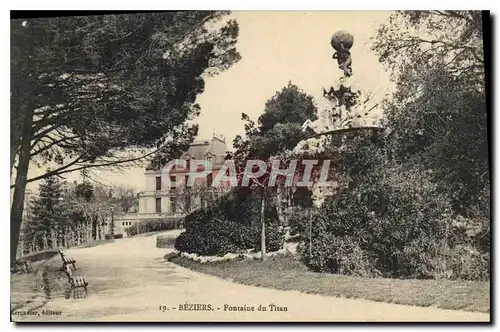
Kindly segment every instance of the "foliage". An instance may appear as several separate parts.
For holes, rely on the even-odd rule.
[[[236,189],[220,199],[218,203],[204,209],[200,209],[186,216],[184,222],[186,231],[177,238],[175,248],[180,251],[202,255],[223,255],[227,253],[241,251],[248,249],[260,250],[260,232],[261,228],[260,213],[260,198],[258,194],[245,192],[246,187],[239,190]],[[265,213],[266,217],[266,245],[269,250],[278,250],[283,246],[284,240],[283,226],[279,224],[275,207],[267,205]]]
[[[473,248],[478,242],[475,237],[484,235],[481,223],[473,225],[469,219],[463,218],[461,223],[454,219],[450,200],[440,192],[439,186],[430,175],[420,169],[399,165],[384,164],[369,168],[369,176],[362,177],[338,196],[328,198],[324,205],[313,215],[312,228],[312,255],[309,251],[310,241],[306,230],[308,225],[306,220],[300,225],[301,245],[299,250],[302,260],[313,270],[357,275],[414,278],[471,278],[471,274],[481,278],[487,278],[488,272],[486,262],[489,262],[485,252]],[[456,254],[468,250],[468,255]]]
[[[205,23],[221,21],[226,12],[191,11],[72,17],[37,18],[24,21],[11,20],[12,40],[12,103],[23,112],[34,111],[34,116],[31,158],[45,164],[49,162],[67,166],[54,169],[50,174],[60,174],[86,164],[107,164],[116,160],[109,152],[118,149],[134,147],[154,148],[162,147],[161,152],[172,153],[182,149],[196,133],[196,127],[184,125],[185,121],[196,115],[200,109],[195,103],[196,96],[204,90],[203,73],[207,71],[213,74],[230,66],[240,58],[234,47],[238,33],[238,26],[233,20],[208,29]],[[41,91],[38,95],[31,91]]]
[[[490,211],[486,101],[484,91],[481,12],[432,11],[427,12],[402,12],[394,14],[378,31],[373,49],[379,54],[381,62],[389,67],[398,86],[392,98],[384,103],[386,133],[372,134],[349,133],[343,136],[342,141],[325,147],[325,151],[338,161],[336,169],[340,182],[349,184],[339,194],[329,198],[313,218],[312,237],[308,236],[308,218],[298,218],[292,223],[302,242],[299,248],[301,258],[312,270],[346,274],[412,278],[442,278],[489,279]]]
[[[317,110],[312,97],[303,92],[299,87],[290,82],[266,102],[263,114],[259,118],[256,125],[246,114],[242,113],[242,119],[246,121],[245,127],[246,137],[236,136],[233,144],[237,152],[235,153],[247,158],[255,157],[266,158],[272,156],[281,151],[295,147],[306,135],[302,130],[301,126],[307,120],[317,120]]]
[[[39,184],[39,196],[33,200],[32,213],[32,218],[26,223],[24,231],[26,240],[30,242],[33,241],[40,247],[44,244],[42,242],[42,237],[37,235],[44,234],[49,234],[53,229],[59,234],[69,221],[69,216],[67,212],[67,208],[63,200],[64,193],[63,191],[62,184],[57,178],[52,176],[45,179]]]
[[[482,14],[478,11],[405,11],[392,15],[388,22],[379,28],[373,48],[380,56],[381,62],[391,68],[397,84],[397,89],[392,99],[386,103],[386,125],[391,132],[387,143],[394,158],[399,162],[413,164],[433,171],[433,180],[442,184],[441,189],[449,196],[457,213],[469,215],[473,206],[477,205],[484,191],[489,185],[486,99],[484,85],[484,57],[482,43]]]
[[[380,61],[391,69],[397,88],[393,98],[385,102],[385,132],[349,132],[322,141],[320,150],[337,165],[329,174],[340,182],[339,190],[313,214],[312,229],[309,224],[308,212],[300,209],[296,218],[290,217],[291,232],[298,234],[301,241],[299,248],[300,257],[311,270],[355,275],[412,278],[440,278],[489,279],[489,184],[486,109],[484,89],[481,12],[433,11],[429,12],[403,12],[392,15],[388,23],[380,26],[373,49],[380,55]]]
[[[433,171],[433,176],[435,180],[443,183],[442,190],[446,192],[453,201],[455,210],[460,213],[466,213],[471,206],[477,204],[484,189],[489,187],[488,141],[487,117],[485,99],[484,95],[475,91],[467,91],[468,81],[466,77],[453,77],[448,73],[441,70],[432,70],[422,79],[427,82],[422,92],[418,97],[406,102],[403,106],[389,105],[387,115],[387,122],[393,132],[388,143],[392,146],[394,157],[402,162],[418,164]]]
[[[283,219],[279,217],[278,213],[280,198],[272,197],[275,189],[265,186],[269,178],[269,171],[262,176],[258,179],[251,179],[250,186],[234,189],[216,205],[187,216],[185,221],[186,231],[177,239],[176,248],[181,251],[203,255],[210,255],[221,254],[248,249],[261,250],[261,234],[262,222],[261,209],[262,199],[266,200],[264,217],[266,250],[278,251],[284,244],[284,228]],[[246,137],[237,136],[232,144],[236,151],[227,157],[234,159],[241,178],[247,160],[257,158],[267,160],[278,152],[294,147],[304,136],[301,126],[306,119],[316,119],[316,109],[311,96],[307,95],[296,86],[290,83],[267,101],[263,112],[256,125],[246,114],[242,114],[242,119],[246,121],[245,127]]]
[[[24,198],[27,183],[53,175],[59,175],[93,167],[115,167],[153,156],[154,167],[159,167],[166,159],[175,157],[184,151],[197,133],[197,126],[188,124],[200,111],[195,99],[204,89],[204,74],[215,74],[230,67],[241,58],[235,47],[238,34],[238,24],[233,20],[219,24],[227,12],[195,11],[172,11],[168,12],[92,16],[39,18],[11,21],[11,97],[13,130],[10,159],[11,176],[15,168],[15,188],[11,206],[11,264],[14,264],[22,218]],[[35,162],[42,166],[53,166],[52,170],[38,176],[28,178],[29,162]],[[128,155],[124,149],[135,149]]]
[[[430,11],[400,11],[390,16],[388,21],[380,26],[374,39],[373,49],[379,56],[380,62],[386,65],[396,78],[413,67],[433,67],[437,64],[444,62],[447,71],[457,76],[470,77],[470,86],[484,91],[484,62],[483,39],[483,19],[481,11],[444,11],[432,10]],[[400,76],[398,80],[400,85],[405,83]]]
[[[135,212],[134,209],[137,208],[138,204],[137,190],[135,188],[128,186],[114,186],[111,190],[111,195],[116,202],[117,208],[121,213]]]
[[[156,218],[154,219],[148,219],[139,221],[139,225],[133,225],[125,230],[128,236],[133,236],[137,235],[138,227],[140,233],[154,232],[168,230],[177,229],[181,228],[182,222],[181,218],[170,218],[160,219]]]
[[[312,216],[313,211],[311,207],[305,208],[298,206],[292,206],[287,208],[285,213],[290,235],[293,237],[299,236],[300,239],[304,238],[308,235],[309,229],[309,225],[308,223]]]
[[[323,272],[341,274],[365,277],[373,277],[379,274],[375,266],[373,258],[364,250],[359,246],[358,239],[348,236],[332,236],[328,233],[322,233],[319,237],[314,239],[311,243],[304,241],[298,247],[298,253],[307,267],[316,272]]]

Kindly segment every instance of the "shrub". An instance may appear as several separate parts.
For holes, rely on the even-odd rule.
[[[324,272],[367,277],[371,277],[380,274],[375,267],[373,257],[359,246],[357,239],[347,236],[341,237],[337,237],[325,235],[314,239],[311,243],[307,241],[301,243],[298,248],[299,254],[306,266],[310,269],[317,272]]]
[[[290,229],[290,235],[293,237],[298,237],[299,239],[303,236],[307,236],[309,231],[308,221],[311,217],[311,213],[314,211],[310,208],[305,208],[294,206],[287,209],[285,213],[287,222]]]
[[[184,221],[186,231],[177,238],[175,248],[181,252],[194,253],[205,256],[210,255],[223,255],[233,252],[239,252],[249,249],[260,250],[260,237],[261,229],[260,214],[261,200],[259,196],[246,188],[237,188],[222,198],[214,205],[204,209],[200,209],[187,216]],[[276,208],[270,204],[266,204],[266,246],[268,251],[275,251],[281,248],[284,242],[284,232],[283,225],[279,225]]]
[[[446,275],[451,278],[465,274],[454,272],[453,258],[445,252],[451,250],[463,240],[451,225],[452,215],[449,201],[439,192],[437,187],[424,172],[416,169],[404,169],[400,167],[385,167],[376,170],[368,177],[337,196],[328,198],[321,209],[313,216],[312,238],[313,242],[313,254],[309,255],[308,245],[309,238],[303,235],[299,253],[302,259],[312,270],[362,275],[369,273],[389,277],[434,278],[438,275]],[[477,272],[480,267],[473,267]]]
[[[175,248],[181,252],[194,253],[204,256],[213,256],[217,255],[221,256],[229,252],[234,252],[238,250],[238,248],[233,240],[226,235],[218,233],[213,229],[207,230],[207,233],[198,232],[194,231],[181,233],[177,238],[175,242]],[[222,223],[217,222],[210,223],[210,226],[215,228],[220,227],[224,227]]]
[[[153,232],[168,230],[174,229],[178,229],[182,227],[182,218],[168,218],[166,219],[149,219],[143,220],[139,222],[139,229],[140,233]],[[133,226],[126,228],[126,233],[127,231],[128,236],[132,236],[137,235],[137,225],[133,225]]]
[[[266,219],[266,227],[265,231],[266,235],[266,252],[272,252],[277,251],[283,248],[285,240],[285,229],[280,225],[276,222],[277,220],[270,219]],[[261,251],[261,224],[259,230],[256,234],[252,234],[255,244],[253,248],[256,252]]]
[[[461,246],[456,249],[455,254],[456,256],[454,268],[454,277],[466,280],[489,280],[490,272],[490,253],[482,253],[476,248],[468,246]]]

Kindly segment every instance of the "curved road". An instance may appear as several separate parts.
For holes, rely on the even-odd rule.
[[[150,236],[118,240],[112,243],[89,248],[68,250],[68,254],[77,260],[77,273],[83,273],[89,281],[89,297],[81,299],[65,299],[61,295],[52,299],[43,307],[37,310],[61,311],[61,315],[15,316],[14,320],[45,321],[154,321],[158,322],[187,321],[358,321],[489,321],[489,314],[427,308],[384,303],[354,299],[346,299],[300,293],[293,291],[282,291],[236,284],[210,276],[191,271],[164,260],[163,256],[173,249],[160,249],[155,247],[156,236]],[[225,306],[254,306],[256,311],[238,311],[224,310]],[[199,309],[211,307],[212,311],[178,310],[186,305],[188,309],[197,309],[193,304],[200,304]],[[270,311],[269,304],[286,307],[288,311]],[[267,307],[267,311],[257,311],[259,305]],[[171,236],[176,236],[175,232],[170,232]]]

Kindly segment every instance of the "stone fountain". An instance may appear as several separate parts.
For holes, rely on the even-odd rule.
[[[354,38],[352,34],[342,30],[333,34],[330,42],[334,52],[332,58],[336,60],[337,64],[343,75],[338,79],[328,89],[322,88],[323,99],[318,109],[318,119],[314,121],[307,120],[302,127],[303,131],[309,134],[308,138],[298,143],[291,153],[295,154],[307,154],[312,156],[324,152],[325,147],[329,146],[334,136],[352,131],[381,130],[374,119],[370,114],[379,104],[374,99],[370,93],[357,87],[353,80],[352,59],[350,51],[354,44]],[[311,188],[317,206],[321,205],[325,197],[331,195],[335,189],[316,184]]]

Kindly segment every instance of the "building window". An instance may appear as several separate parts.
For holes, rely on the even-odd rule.
[[[161,213],[161,197],[157,198],[156,198],[155,202],[156,204],[155,209],[156,213]]]
[[[156,177],[156,190],[161,190],[161,177]]]
[[[187,186],[188,182],[189,175],[186,175],[184,181],[185,179],[185,181],[184,185]]]
[[[172,214],[175,214],[176,212],[176,198],[175,196],[171,196],[170,198],[170,202]]]
[[[170,185],[171,187],[175,187],[176,181],[176,177],[174,176],[170,176]]]
[[[209,173],[207,176],[207,186],[209,187],[211,186],[213,181],[213,177],[212,173]]]
[[[189,195],[188,194],[185,198],[185,208],[186,212],[189,212],[191,208],[191,196]]]

